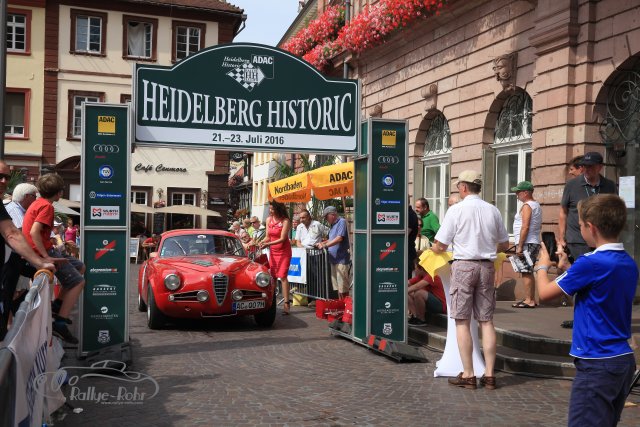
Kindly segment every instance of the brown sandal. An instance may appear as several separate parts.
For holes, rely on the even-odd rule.
[[[463,373],[460,373],[457,377],[448,379],[448,383],[451,385],[468,389],[476,389],[477,387],[476,377],[475,376],[467,378],[462,377]]]
[[[497,388],[495,376],[485,376],[483,375],[480,380],[480,384],[486,388],[492,390],[496,389]]]

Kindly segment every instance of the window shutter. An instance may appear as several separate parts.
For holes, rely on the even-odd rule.
[[[482,176],[483,182],[481,196],[485,201],[495,205],[495,151],[491,145],[487,145],[482,151]]]

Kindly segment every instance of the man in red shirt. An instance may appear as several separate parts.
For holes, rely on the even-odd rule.
[[[59,263],[56,275],[62,287],[59,297],[51,304],[54,317],[53,328],[53,333],[65,341],[76,345],[79,341],[72,335],[67,326],[71,321],[68,317],[84,286],[85,282],[83,275],[85,268],[84,264],[76,258],[62,254],[59,249],[55,248],[51,242],[50,236],[54,222],[54,211],[53,202],[59,200],[62,195],[64,187],[64,180],[57,174],[47,174],[40,177],[37,183],[37,187],[41,197],[31,204],[25,214],[22,231],[27,241],[36,252],[49,262],[54,262],[56,258],[66,258],[68,262]]]

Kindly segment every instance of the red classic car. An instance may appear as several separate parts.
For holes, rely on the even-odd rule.
[[[225,231],[188,229],[170,231],[163,234],[157,249],[141,267],[138,280],[138,307],[140,311],[146,311],[148,327],[154,329],[162,328],[169,318],[211,318],[244,315],[253,315],[258,326],[269,327],[274,323],[276,311],[276,299],[275,282],[270,275],[267,267],[250,259],[244,249],[240,240],[233,234]]]

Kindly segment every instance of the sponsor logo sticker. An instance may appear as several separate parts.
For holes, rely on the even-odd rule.
[[[380,250],[379,260],[384,260],[388,255],[396,252],[397,242],[386,242],[386,249],[384,249]]]
[[[120,206],[91,206],[91,219],[100,220],[120,220]]]
[[[116,130],[116,116],[97,116],[98,121],[97,130],[99,134],[115,134]]]
[[[117,296],[117,291],[116,286],[111,285],[107,284],[95,284],[92,289],[92,296],[96,297],[109,296]],[[109,268],[104,270],[110,270]],[[91,269],[94,270],[96,269]]]
[[[290,266],[288,271],[288,275],[294,277],[301,277],[302,273],[301,268],[301,258],[299,257],[292,257],[291,259]]]
[[[400,212],[378,212],[376,216],[376,224],[394,225],[398,225],[400,222]]]
[[[396,131],[394,130],[382,130],[382,147],[393,148],[397,147],[396,146]]]
[[[103,179],[107,180],[112,178],[114,174],[114,172],[113,168],[109,165],[101,165],[98,172],[100,178]]]
[[[96,248],[96,253],[94,257],[95,261],[101,258],[108,253],[111,252],[115,251],[116,243],[116,241],[114,240],[110,242],[107,240],[103,240],[103,247],[101,248]]]

